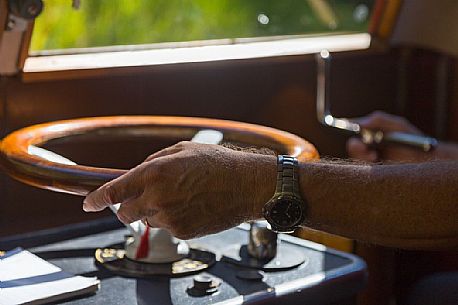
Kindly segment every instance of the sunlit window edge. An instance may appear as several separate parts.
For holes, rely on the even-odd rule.
[[[73,54],[38,56],[32,56],[27,58],[23,69],[24,73],[33,73],[57,71],[101,69],[108,68],[131,67],[188,63],[244,59],[307,54],[319,52],[323,49],[327,49],[332,52],[367,49],[370,45],[371,37],[366,32],[357,34],[339,35],[286,39],[222,45],[221,44],[174,48],[173,47],[156,49],[134,49],[126,51],[112,51],[78,54]]]
[[[212,39],[189,41],[167,42],[144,44],[122,45],[116,45],[92,47],[80,48],[51,49],[49,50],[33,50],[29,51],[29,56],[67,55],[72,54],[96,53],[109,52],[132,51],[147,50],[160,49],[200,47],[205,46],[223,45],[244,44],[256,42],[263,42],[294,39],[324,37],[342,35],[358,34],[362,32],[336,32],[332,33],[319,33],[313,34],[291,35],[268,36],[239,38]]]

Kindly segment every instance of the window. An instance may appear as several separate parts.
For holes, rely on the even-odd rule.
[[[347,33],[367,31],[369,17],[374,0],[196,0],[76,0],[72,1],[52,0],[44,0],[44,11],[36,20],[31,43],[32,54],[39,54],[46,50],[74,48],[84,48],[119,45],[130,45],[227,39],[216,43],[233,43],[256,37],[272,37],[288,35],[300,35],[330,33]]]

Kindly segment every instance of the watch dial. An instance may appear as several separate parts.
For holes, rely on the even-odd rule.
[[[285,198],[277,201],[270,211],[270,217],[275,224],[282,227],[291,227],[296,225],[301,220],[302,216],[302,210],[298,202],[290,199]]]

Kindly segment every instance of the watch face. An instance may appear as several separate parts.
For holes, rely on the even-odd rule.
[[[287,229],[291,230],[301,222],[303,217],[303,213],[300,201],[295,198],[287,197],[279,197],[272,205],[268,213],[268,217],[270,218],[270,222],[276,226]]]

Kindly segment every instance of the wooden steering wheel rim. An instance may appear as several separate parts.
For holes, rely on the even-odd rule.
[[[303,161],[318,158],[318,154],[314,146],[300,137],[284,131],[263,126],[232,121],[202,118],[157,116],[115,116],[113,117],[103,117],[85,118],[52,122],[28,127],[16,131],[10,134],[0,142],[0,163],[5,171],[14,178],[27,184],[40,188],[83,196],[105,183],[123,174],[127,170],[94,167],[72,164],[54,162],[33,154],[29,148],[42,145],[50,140],[89,133],[93,133],[97,136],[110,135],[108,136],[126,135],[130,136],[147,135],[179,137],[190,139],[198,130],[209,129],[221,131],[224,135],[225,140],[240,142],[270,148],[285,154],[292,155]]]

